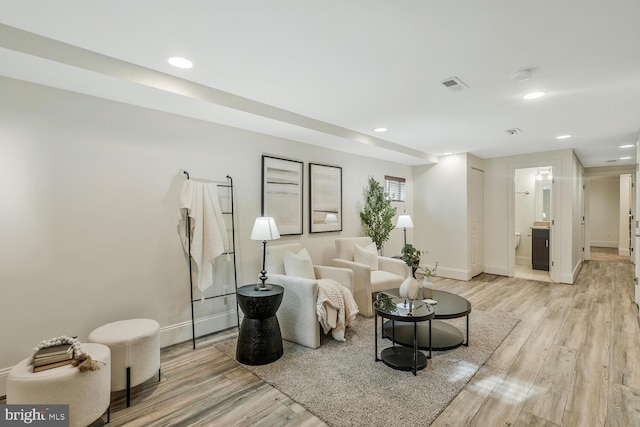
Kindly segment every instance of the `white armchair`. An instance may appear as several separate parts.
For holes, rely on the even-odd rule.
[[[335,241],[336,255],[331,264],[336,267],[348,268],[353,271],[353,287],[352,292],[359,309],[360,314],[367,316],[373,316],[372,301],[373,294],[385,290],[399,288],[405,278],[411,275],[410,269],[403,260],[388,257],[378,256],[376,252],[361,249],[371,247],[373,243],[370,237],[357,237],[355,238],[337,238]]]
[[[316,280],[302,277],[289,276],[285,274],[284,257],[287,251],[297,254],[302,248],[299,243],[278,245],[268,245],[266,260],[267,282],[284,287],[283,299],[277,314],[283,339],[312,348],[320,347],[321,326],[318,320],[316,309],[316,304],[318,296],[318,286],[317,279],[333,279],[352,291],[353,273],[350,269],[313,265]]]

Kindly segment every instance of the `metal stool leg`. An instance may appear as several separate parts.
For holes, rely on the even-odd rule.
[[[127,367],[126,370],[126,407],[130,407],[130,397],[131,393],[130,390],[131,380],[130,367]]]

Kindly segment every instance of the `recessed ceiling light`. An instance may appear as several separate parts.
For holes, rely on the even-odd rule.
[[[380,133],[386,132],[387,130],[387,128],[381,127],[377,128],[375,128],[374,131]]]
[[[625,145],[622,145],[618,148],[629,148],[634,147],[634,144],[629,144]]]
[[[452,152],[446,152],[441,155],[451,155],[454,153]]]
[[[193,63],[189,60],[185,58],[181,57],[172,57],[168,59],[168,62],[175,67],[183,69],[188,69],[193,67]]]
[[[621,157],[620,160],[627,160],[632,158],[629,156],[625,156],[627,157]]]
[[[555,138],[557,139],[566,139],[571,138],[571,135],[570,134],[566,134],[564,135],[560,135]]]
[[[547,93],[540,91],[536,92],[532,92],[527,94],[523,97],[523,99],[528,100],[536,99],[541,97],[545,95]]]

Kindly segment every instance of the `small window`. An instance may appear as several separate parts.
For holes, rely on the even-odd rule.
[[[385,176],[385,191],[391,201],[400,201],[404,202],[406,199],[406,182],[405,178],[396,177],[390,176]]]

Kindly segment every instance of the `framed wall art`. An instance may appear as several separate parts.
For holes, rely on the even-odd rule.
[[[342,167],[310,163],[309,168],[310,196],[309,194],[310,206],[310,232],[313,233],[337,231],[342,231]]]
[[[263,155],[262,160],[262,200],[261,204],[262,216],[273,217],[281,235],[299,235],[303,233],[303,162]]]

